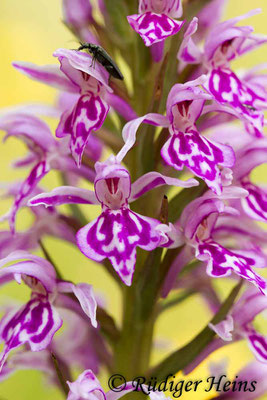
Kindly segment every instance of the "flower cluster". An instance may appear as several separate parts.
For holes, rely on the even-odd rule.
[[[49,382],[63,390],[68,400],[118,399],[133,390],[132,382],[137,374],[150,372],[149,356],[152,349],[153,328],[157,316],[167,308],[177,305],[196,292],[204,298],[213,317],[203,332],[184,347],[180,348],[151,370],[158,379],[182,370],[188,374],[217,349],[233,341],[246,340],[257,360],[242,371],[242,375],[253,374],[262,384],[250,399],[262,395],[266,389],[267,340],[252,321],[267,308],[267,282],[263,277],[267,259],[266,251],[267,233],[258,222],[267,223],[267,188],[253,182],[252,171],[267,161],[267,140],[264,135],[264,112],[267,108],[267,77],[262,66],[239,74],[231,62],[267,42],[267,37],[253,34],[252,26],[236,26],[244,19],[256,14],[259,10],[219,23],[225,0],[199,0],[198,5],[180,0],[139,0],[138,10],[133,1],[127,2],[114,13],[110,1],[63,0],[63,19],[78,40],[90,42],[89,52],[62,48],[54,51],[57,64],[42,66],[22,61],[13,62],[13,66],[28,77],[57,89],[58,97],[54,105],[23,105],[0,113],[0,129],[5,133],[4,141],[11,137],[26,144],[27,154],[13,163],[13,167],[27,170],[23,181],[4,185],[4,196],[12,199],[12,206],[0,219],[10,227],[0,230],[0,286],[14,280],[27,286],[31,292],[29,301],[19,307],[7,306],[0,323],[0,338],[4,345],[0,358],[1,380],[20,369],[32,368],[44,371]],[[100,295],[94,295],[92,286],[86,282],[75,284],[55,264],[44,243],[48,235],[77,247],[84,256],[102,265],[122,290],[123,321],[114,321]],[[124,389],[105,392],[95,375],[104,369],[110,373],[123,373],[127,380]],[[32,224],[24,231],[16,229],[16,221],[24,207],[32,214]],[[124,71],[125,81],[117,81],[110,71],[117,66],[111,55],[118,54],[118,66],[130,66]],[[52,172],[59,176],[64,186],[45,188],[43,178]],[[227,298],[227,287],[221,294],[213,284],[215,277],[232,283],[233,289]],[[85,210],[98,205],[99,215],[91,221]],[[46,116],[57,120],[55,135],[45,120]],[[165,395],[158,391],[150,394],[151,399],[165,399]],[[78,369],[81,373],[75,381],[71,375]],[[133,90],[129,91],[128,79],[133,82]],[[94,16],[101,13],[102,25]],[[41,250],[43,258],[34,253]],[[234,391],[231,398],[238,398]]]

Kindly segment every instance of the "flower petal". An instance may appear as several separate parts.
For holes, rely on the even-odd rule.
[[[51,192],[47,193],[42,193],[36,196],[29,200],[28,205],[31,206],[45,205],[46,207],[53,206],[57,206],[65,204],[98,204],[98,200],[96,198],[95,193],[89,190],[70,186],[62,186],[52,190]]]
[[[194,179],[190,179],[186,181],[182,181],[178,179],[165,176],[157,172],[149,172],[138,179],[132,184],[131,195],[129,201],[133,201],[146,193],[146,192],[163,185],[171,185],[181,187],[187,187],[198,186],[199,182]]]
[[[49,346],[55,333],[62,326],[62,321],[57,312],[52,306],[45,296],[38,295],[33,298],[18,311],[12,315],[6,315],[2,320],[0,324],[0,338],[5,341],[4,349],[1,355],[0,364],[0,369],[1,369],[10,351],[26,343],[28,343],[32,351],[41,351]]]
[[[25,113],[19,112],[9,112],[0,116],[0,129],[7,132],[6,138],[13,136],[18,138],[24,141],[31,151],[37,154],[36,147],[37,146],[43,151],[48,151],[51,147],[55,146],[55,141],[48,126],[45,122],[33,115]]]
[[[184,38],[178,52],[177,57],[180,62],[179,65],[179,72],[181,72],[187,64],[196,64],[200,63],[203,56],[202,52],[200,50],[196,45],[190,36],[194,35],[198,28],[198,19],[199,18],[195,17],[193,19],[188,26],[188,27],[184,35]]]
[[[84,75],[82,72],[94,78],[95,81],[102,84],[108,91],[112,92],[112,90],[108,84],[109,74],[101,64],[97,63],[93,66],[92,61],[92,56],[84,52],[80,51],[73,50],[60,48],[53,53],[53,56],[58,57],[61,64],[61,69],[64,73],[70,80],[72,82],[78,86],[82,87],[85,84]]]
[[[103,101],[101,97],[92,93],[87,93],[79,98],[77,103],[71,113],[67,112],[64,112],[56,132],[56,134],[59,138],[68,134],[71,135],[70,144],[70,150],[78,166],[80,166],[83,152],[88,141],[89,135],[92,131],[98,130],[103,124],[109,110],[109,107],[105,101]]]
[[[71,25],[78,29],[85,25],[92,22],[93,17],[92,16],[92,5],[90,1],[86,0],[79,0],[74,3],[70,0],[63,0],[62,4],[64,20],[66,23]]]
[[[267,190],[255,185],[247,179],[242,181],[242,185],[244,189],[246,189],[249,193],[247,197],[242,199],[241,202],[244,210],[249,217],[262,222],[267,222]]]
[[[201,243],[197,248],[196,253],[197,258],[203,261],[208,261],[207,268],[207,272],[209,276],[216,277],[229,276],[233,270],[238,276],[239,276],[247,280],[255,285],[263,294],[267,295],[267,285],[265,280],[255,273],[252,269],[252,267],[257,267],[254,260],[250,258],[242,256],[233,252],[228,250],[217,243],[212,241],[211,241]]]
[[[26,62],[14,62],[12,65],[17,69],[32,79],[36,80],[49,85],[63,91],[68,91],[74,93],[79,92],[79,88],[76,84],[72,82],[62,73],[57,65],[53,65],[39,66],[32,63]]]
[[[40,180],[49,172],[49,166],[46,161],[42,161],[35,166],[32,170],[29,175],[26,179],[22,184],[19,192],[15,198],[14,203],[10,211],[9,221],[10,225],[11,232],[14,233],[15,231],[15,223],[16,215],[22,203],[31,193],[37,185]]]
[[[150,250],[154,249],[158,246],[160,239],[160,233],[155,230],[159,222],[151,218],[144,217],[137,214],[128,209],[113,210],[107,209],[95,220],[78,231],[77,236],[77,243],[82,253],[87,257],[96,261],[101,261],[106,258],[109,258],[114,268],[124,283],[130,287],[135,267],[136,255],[136,247],[140,247],[146,250]]]
[[[127,121],[133,120],[133,119],[137,118],[137,114],[130,105],[129,103],[119,96],[116,95],[112,93],[107,93],[105,98],[108,104]]]
[[[230,315],[228,315],[226,319],[215,325],[211,323],[209,323],[209,327],[222,339],[225,341],[231,341],[232,339],[232,332],[234,329],[234,321],[232,316]]]
[[[185,21],[177,21],[170,18],[165,14],[158,14],[151,12],[144,12],[146,13],[132,15],[127,17],[129,23],[134,30],[140,35],[144,42],[146,46],[150,46],[155,43],[159,42],[166,39],[166,38],[179,32]]]
[[[221,174],[218,165],[229,167],[233,166],[235,159],[234,153],[231,147],[229,146],[214,142],[202,136],[195,130],[191,128],[190,132],[175,132],[162,148],[161,154],[166,163],[174,167],[175,169],[180,170],[185,166],[191,170],[194,174],[203,179],[206,183],[215,193],[220,194],[222,189]]]
[[[138,9],[140,14],[149,11],[155,11],[153,12],[158,13],[160,12],[165,14],[173,18],[179,18],[181,17],[183,12],[182,5],[182,1],[180,0],[161,0],[160,2],[157,0],[139,0],[139,9]]]
[[[230,69],[223,68],[212,69],[207,82],[203,85],[213,96],[217,102],[223,105],[227,104],[231,106],[237,114],[240,119],[247,123],[254,135],[261,137],[263,136],[262,132],[264,123],[264,117],[263,112],[257,109],[257,101],[265,101],[265,99],[260,97],[235,75]]]
[[[265,337],[256,332],[252,332],[254,333],[249,334],[247,338],[248,338],[248,342],[249,346],[256,357],[260,362],[267,363],[267,341]]]
[[[150,113],[143,116],[130,121],[123,127],[122,134],[123,139],[125,144],[116,156],[117,162],[121,162],[127,153],[133,146],[136,140],[136,134],[139,127],[143,122],[146,123],[157,126],[168,127],[169,125],[169,121],[167,117],[159,114],[154,113]]]
[[[97,325],[96,316],[97,303],[94,295],[92,286],[86,283],[80,283],[76,285],[72,283],[64,281],[60,281],[58,284],[58,291],[61,293],[74,293],[78,300],[82,309],[86,315],[90,318],[92,324],[96,329]]]
[[[106,400],[106,396],[98,380],[92,371],[93,370],[87,369],[83,373],[79,375],[78,379],[74,382],[67,382],[69,386],[70,390],[67,400],[89,399],[89,396],[96,399],[102,400]]]

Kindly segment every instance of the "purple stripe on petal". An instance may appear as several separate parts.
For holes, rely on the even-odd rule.
[[[22,184],[19,192],[16,197],[10,213],[10,228],[12,233],[16,232],[15,231],[15,221],[17,212],[20,207],[20,206],[24,199],[26,199],[31,193],[37,185],[42,178],[49,172],[49,166],[47,162],[45,161],[41,161],[43,162],[38,163],[32,170],[27,178]]]
[[[135,267],[136,255],[136,247],[140,247],[146,250],[152,250],[158,246],[160,239],[160,233],[154,229],[160,222],[139,215],[126,208],[118,210],[113,210],[107,209],[95,220],[77,232],[77,242],[80,249],[85,256],[96,261],[101,261],[106,258],[109,258],[114,268],[124,283],[130,287],[133,275]]]
[[[233,272],[239,276],[252,283],[264,294],[266,294],[266,287],[267,289],[266,281],[252,270],[252,267],[256,267],[255,262],[252,258],[246,257],[235,253],[221,246],[217,243],[212,241],[202,242],[198,247],[196,257],[203,261],[208,261],[207,272],[210,276],[215,277],[229,276]]]
[[[132,186],[131,192],[130,201],[133,201],[154,188],[164,185],[171,185],[181,187],[188,187],[197,186],[198,182],[194,179],[190,179],[186,181],[182,181],[178,179],[165,176],[157,172],[151,172],[144,175],[137,180]]]
[[[29,200],[28,205],[31,206],[45,205],[46,207],[63,205],[64,204],[98,204],[98,200],[96,198],[95,193],[89,190],[70,186],[63,186],[54,189],[49,193],[42,193],[36,196]]]
[[[88,93],[80,97],[71,114],[65,112],[63,115],[56,133],[60,137],[69,134],[71,135],[70,146],[71,152],[78,166],[80,166],[83,152],[88,141],[89,134],[93,131],[98,130],[102,125],[106,117],[109,110],[109,107],[99,96],[92,93]]]
[[[255,355],[258,360],[262,362],[267,363],[267,342],[265,337],[255,332],[247,336],[248,337],[249,345],[251,349]]]
[[[219,68],[217,69],[213,69],[210,74],[209,79],[205,85],[206,89],[213,95],[216,101],[223,105],[226,104],[230,105],[240,115],[240,119],[246,122],[249,130],[256,136],[261,137],[263,136],[262,132],[264,121],[264,117],[263,112],[258,110],[256,105],[257,101],[264,101],[264,98],[260,97],[234,74],[231,70]]]
[[[188,132],[175,132],[162,148],[161,154],[166,163],[174,167],[175,169],[180,170],[185,166],[191,170],[194,174],[203,179],[206,183],[215,193],[220,194],[222,189],[221,177],[221,173],[218,167],[220,165],[227,167],[231,167],[235,161],[234,153],[230,146],[223,145],[218,143],[212,142],[199,134],[196,130],[192,129]]]
[[[127,18],[129,23],[134,30],[140,35],[144,42],[146,46],[150,46],[155,43],[159,42],[174,34],[178,33],[185,21],[177,21],[170,18],[164,14],[157,14],[150,12],[145,12],[144,14],[138,15],[139,14],[128,16]]]
[[[248,216],[258,221],[267,222],[267,190],[253,184],[247,180],[242,181],[242,186],[250,193],[246,198],[242,198],[241,201],[244,210]]]
[[[79,87],[74,84],[62,73],[57,65],[39,66],[32,63],[24,62],[14,62],[12,65],[17,69],[32,79],[36,80],[54,87],[63,91],[68,91],[74,93],[79,92]]]
[[[39,295],[31,300],[17,312],[13,315],[8,315],[3,318],[0,325],[0,335],[5,344],[0,363],[0,367],[2,367],[9,352],[13,349],[22,345],[23,344],[28,343],[32,351],[39,351],[44,349],[50,344],[55,332],[62,326],[62,321],[57,312],[51,305],[46,296]]]

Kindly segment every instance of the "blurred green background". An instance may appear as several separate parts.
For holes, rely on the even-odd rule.
[[[5,107],[27,102],[47,102],[52,104],[55,97],[56,91],[46,86],[30,80],[12,68],[11,62],[15,60],[29,61],[39,64],[48,64],[57,62],[52,55],[54,50],[61,47],[72,48],[76,46],[72,36],[62,23],[61,0],[0,0],[0,35],[1,41],[0,106]],[[64,277],[75,282],[85,281],[94,285],[95,289],[105,297],[109,311],[119,323],[120,317],[120,295],[116,286],[106,274],[99,265],[87,259],[75,248],[54,239],[47,239],[45,243],[52,255]],[[180,346],[188,341],[207,324],[210,316],[203,301],[195,295],[182,306],[163,315],[158,322],[156,329],[156,339],[158,343],[158,349],[154,356],[154,360],[159,359],[173,348]],[[60,392],[48,386],[39,372],[35,371],[20,371],[6,381],[0,383],[0,400],[45,400],[50,399],[59,400],[63,398]],[[262,13],[249,19],[243,23],[253,25],[257,33],[267,34],[266,18],[267,14],[267,0],[259,0],[252,2],[248,0],[229,0],[226,10],[225,18],[230,18],[247,12],[253,7],[262,7]],[[22,156],[26,149],[17,141],[11,139],[5,145],[1,145],[0,168],[1,182],[15,181],[26,176],[24,171],[14,171],[10,166],[12,160]],[[212,355],[210,360],[214,361],[228,358],[229,364],[229,377],[234,378],[236,374],[247,362],[253,358],[246,343],[230,345]],[[0,304],[5,304],[14,299],[18,301],[23,301],[28,298],[29,294],[28,290],[15,284],[10,284],[0,290]],[[234,68],[247,68],[266,61],[266,46],[234,62]],[[206,363],[185,379],[202,379],[209,375],[207,363]],[[56,174],[51,174],[43,181],[42,186],[51,189],[59,184]],[[18,228],[24,228],[30,223],[28,212],[23,211],[19,214],[18,223]],[[207,399],[207,393],[196,392],[190,392],[182,397],[186,400],[195,399]],[[266,170],[262,167],[254,175],[256,181],[266,181]],[[97,211],[95,207],[86,206],[82,208],[90,220]],[[227,279],[217,283],[226,295],[229,289]],[[6,212],[9,206],[9,201],[5,200],[0,203],[0,214]],[[260,321],[260,326],[264,332],[264,323]],[[106,387],[106,380],[103,376],[103,386]]]

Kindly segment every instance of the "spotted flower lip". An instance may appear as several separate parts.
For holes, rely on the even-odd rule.
[[[166,38],[179,32],[185,21],[178,21],[175,19],[181,17],[182,13],[182,2],[179,0],[164,0],[159,2],[158,0],[139,0],[139,14],[131,15],[127,17],[128,21],[131,26],[142,38],[146,46],[150,46],[157,43],[164,41]]]
[[[91,320],[92,326],[97,327],[96,316],[96,302],[90,285],[83,283],[75,285],[70,282],[58,281],[53,267],[48,261],[24,251],[17,250],[0,261],[0,284],[2,285],[14,279],[19,283],[23,281],[31,288],[32,292],[31,299],[17,311],[7,313],[2,319],[0,323],[0,339],[5,342],[4,348],[0,356],[0,369],[2,368],[10,351],[26,343],[28,343],[32,351],[39,351],[47,348],[50,344],[55,333],[62,326],[62,320],[53,304],[59,293],[73,293],[79,302],[83,311]]]
[[[58,49],[53,54],[60,61],[60,68],[56,66],[52,65],[40,67],[30,63],[20,62],[13,63],[14,67],[31,78],[52,86],[63,91],[77,94],[77,99],[71,110],[63,112],[58,126],[56,130],[56,136],[60,138],[67,136],[69,139],[69,145],[71,153],[77,165],[81,167],[82,156],[89,138],[90,132],[99,130],[104,122],[110,108],[110,104],[114,108],[128,120],[137,115],[131,108],[129,104],[118,96],[113,94],[108,82],[109,80],[109,73],[98,63],[94,63],[92,58],[89,54],[79,51],[64,49]]]
[[[120,164],[120,160],[112,156],[104,163],[96,162],[95,192],[70,186],[56,188],[51,193],[44,193],[36,196],[29,201],[29,206],[37,206],[42,204],[46,206],[53,206],[72,203],[89,204],[101,204],[102,212],[98,218],[79,230],[77,234],[77,243],[82,253],[89,258],[99,262],[108,257],[122,281],[127,285],[131,285],[135,266],[136,254],[136,247],[140,247],[146,250],[152,250],[161,245],[173,245],[174,241],[169,239],[167,232],[171,232],[171,227],[161,233],[161,229],[155,229],[161,224],[158,220],[140,215],[130,210],[128,203],[135,200],[153,188],[165,185],[174,185],[184,187],[189,187],[198,185],[197,181],[193,179],[186,181],[168,177],[156,172],[147,173],[131,185],[129,172]]]
[[[254,284],[263,294],[267,295],[267,284],[265,280],[253,270],[255,268],[264,266],[267,259],[256,251],[248,252],[241,248],[228,249],[216,241],[213,235],[216,230],[217,221],[223,214],[237,216],[239,215],[238,210],[228,205],[227,201],[246,197],[249,193],[240,187],[224,187],[222,194],[218,196],[212,192],[208,192],[204,195],[188,204],[183,211],[178,224],[179,230],[183,231],[185,243],[189,246],[193,248],[196,258],[206,263],[206,271],[208,275],[215,278],[229,276],[233,273]],[[164,294],[168,293],[173,284],[173,272],[171,268],[164,284]],[[190,252],[192,259],[194,255]],[[176,269],[174,264],[173,269]]]
[[[252,34],[253,28],[249,26],[236,27],[236,23],[243,19],[247,18],[260,12],[260,10],[256,9],[242,16],[231,19],[215,26],[207,36],[203,52],[198,48],[192,37],[197,31],[198,21],[196,17],[190,23],[185,34],[184,39],[177,56],[181,62],[180,67],[182,69],[188,64],[201,64],[208,72],[208,78],[203,86],[213,97],[217,104],[213,104],[213,111],[220,111],[227,112],[228,107],[229,113],[239,119],[243,120],[247,130],[255,136],[262,137],[263,133],[264,119],[263,110],[267,108],[266,97],[261,90],[250,84],[248,80],[239,78],[230,68],[230,62],[238,56],[241,56],[267,42],[267,37]]]
[[[197,86],[206,81],[205,74],[197,79],[183,84],[178,84],[174,85],[169,94],[167,99],[166,116],[158,114],[148,114],[127,123],[123,130],[123,138],[126,144],[116,156],[120,159],[132,147],[136,139],[136,133],[141,123],[146,123],[169,128],[170,137],[161,149],[161,156],[167,164],[178,170],[182,170],[184,166],[191,170],[194,174],[204,180],[206,183],[215,193],[220,194],[222,189],[222,179],[221,172],[218,166],[227,167],[233,167],[235,160],[234,150],[229,146],[209,139],[201,135],[196,128],[196,121],[201,116],[205,101],[212,97]]]

